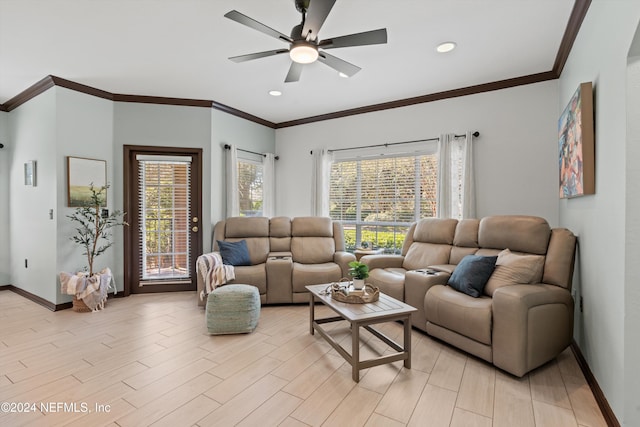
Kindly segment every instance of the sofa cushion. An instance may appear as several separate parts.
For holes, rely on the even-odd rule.
[[[258,265],[244,266],[239,266],[234,268],[235,280],[228,282],[234,284],[244,284],[249,283],[258,288],[259,293],[263,295],[267,293],[267,284],[266,263],[256,264]]]
[[[381,292],[399,300],[404,301],[405,274],[407,271],[403,268],[378,268],[370,271],[369,279],[368,277],[365,282],[379,288]]]
[[[339,281],[342,276],[342,271],[339,265],[334,263],[305,264],[295,263],[294,261],[292,272],[292,289],[294,293],[307,292],[306,285],[330,283],[330,282]]]
[[[270,237],[291,237],[291,219],[288,217],[274,217],[269,220],[269,233]]]
[[[551,233],[551,230],[547,221],[542,218],[530,216],[507,215],[509,216],[494,216],[486,217],[480,220],[478,235],[478,243],[481,248],[490,248],[502,250],[508,248],[514,251],[543,255],[546,253]]]
[[[504,286],[516,284],[524,284],[537,283],[541,281],[545,257],[540,255],[523,255],[512,253],[508,248],[498,254],[495,270],[489,279],[487,283],[484,291],[486,295],[492,296],[497,289]]]
[[[455,290],[448,286],[434,285],[429,290],[425,299],[425,310],[427,321],[445,328],[484,344],[491,345],[492,313],[492,299],[488,297],[473,298]]]
[[[478,248],[478,232],[480,220],[476,219],[465,219],[459,221],[456,227],[453,243],[456,246],[461,247]]]
[[[414,270],[427,267],[427,266],[437,264],[448,264],[451,250],[451,246],[446,244],[438,244],[418,242],[414,241],[411,245],[405,256],[402,267],[408,270]]]
[[[413,242],[419,242],[443,244],[452,245],[456,228],[458,221],[455,219],[426,218],[417,222],[413,235]]]
[[[292,219],[291,224],[291,232],[293,237],[333,237],[333,227],[331,218],[325,217],[297,217]]]
[[[223,260],[223,264],[235,266],[246,266],[251,265],[251,262],[247,245],[245,240],[241,240],[236,242],[231,242],[219,241],[217,242],[220,249],[220,254]]]
[[[265,217],[231,217],[226,220],[224,239],[231,238],[258,237],[269,237],[269,219]]]
[[[481,296],[486,284],[493,272],[496,264],[497,257],[486,257],[474,255],[466,255],[456,267],[448,281],[447,284],[458,291],[462,292],[475,298]]]
[[[320,263],[333,262],[333,258],[335,251],[335,242],[333,238],[327,237],[293,237],[291,240],[291,251],[294,262],[306,264],[316,264]]]

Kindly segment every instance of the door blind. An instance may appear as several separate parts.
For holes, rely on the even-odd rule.
[[[140,281],[167,281],[179,279],[189,279],[191,275],[191,261],[189,256],[191,204],[190,195],[190,178],[191,156],[158,156],[138,155],[140,231]]]

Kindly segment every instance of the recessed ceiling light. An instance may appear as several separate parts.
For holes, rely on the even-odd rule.
[[[443,42],[436,47],[437,52],[442,53],[444,53],[452,51],[456,47],[456,43],[454,42]]]
[[[348,78],[350,77],[346,74],[342,72],[338,72],[338,75],[343,78]]]
[[[282,95],[282,92],[277,90],[273,90],[269,91],[269,93],[271,96],[277,97]]]

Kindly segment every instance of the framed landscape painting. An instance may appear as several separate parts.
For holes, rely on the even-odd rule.
[[[67,156],[67,163],[68,202],[68,207],[78,207],[89,206],[91,202],[91,196],[90,185],[97,189],[106,186],[106,161],[93,159],[82,158]],[[107,201],[105,192],[101,201],[101,205],[106,205]]]
[[[581,84],[572,97],[559,119],[559,198],[569,198],[591,194],[595,194],[595,154],[594,131],[593,98],[592,86],[591,82]]]

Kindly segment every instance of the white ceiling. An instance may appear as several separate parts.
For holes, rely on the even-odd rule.
[[[321,39],[381,28],[388,29],[388,44],[334,49],[330,53],[361,67],[362,71],[349,79],[340,78],[334,70],[318,62],[305,66],[299,83],[283,83],[290,63],[287,54],[234,64],[227,57],[287,47],[284,43],[223,17],[226,12],[235,9],[285,34],[301,20],[292,0],[0,0],[0,103],[4,103],[49,74],[117,94],[123,94],[212,100],[276,123],[548,71],[552,69],[574,2],[567,0],[338,0],[319,33]],[[459,48],[448,54],[435,53],[436,44],[452,40]],[[276,99],[267,93],[274,88],[284,94]]]

